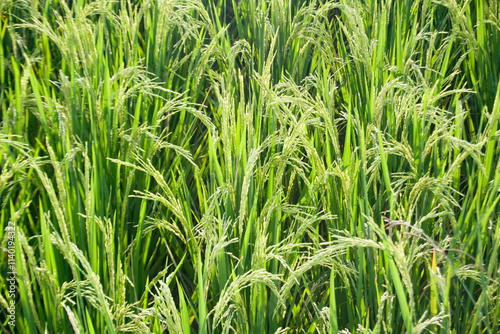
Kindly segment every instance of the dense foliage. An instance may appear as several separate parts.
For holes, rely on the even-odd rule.
[[[0,238],[4,252],[8,247],[8,223],[15,224],[16,327],[8,323],[9,265],[7,251],[0,257],[0,295],[2,330],[7,333],[386,333],[499,333],[500,308],[500,6],[497,0],[289,0],[164,0],[160,1],[0,0],[0,103],[2,112],[0,135]]]

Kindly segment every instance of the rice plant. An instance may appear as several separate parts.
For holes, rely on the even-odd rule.
[[[2,245],[0,288],[2,331],[7,333],[391,333],[500,333],[500,5],[494,0],[404,0],[269,0],[142,0],[0,0],[0,8],[0,128],[0,238]],[[15,291],[9,280],[15,274]]]

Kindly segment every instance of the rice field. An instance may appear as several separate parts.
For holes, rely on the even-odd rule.
[[[170,333],[174,334],[271,333],[500,333],[500,3],[496,0],[105,0],[0,0],[0,239],[3,245],[0,260],[0,313],[2,333]]]

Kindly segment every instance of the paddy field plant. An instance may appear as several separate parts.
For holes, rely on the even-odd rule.
[[[0,156],[1,324],[4,333],[123,333],[498,333],[500,329],[500,7],[496,1],[426,0],[337,0],[239,0],[90,1],[86,0],[0,0]],[[16,272],[16,294],[11,298],[7,272]],[[15,303],[15,323],[10,322],[9,305]],[[8,248],[15,247],[15,262],[9,261]],[[8,227],[15,225],[14,244],[9,238]]]

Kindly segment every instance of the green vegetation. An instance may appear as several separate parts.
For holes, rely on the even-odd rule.
[[[16,224],[16,327],[9,324],[8,256],[3,251],[0,259],[0,295],[2,330],[7,333],[395,333],[500,333],[500,6],[497,0],[334,0],[182,0],[142,1],[34,0],[0,0],[0,102],[2,114],[0,136],[0,241],[6,250],[9,222]]]

